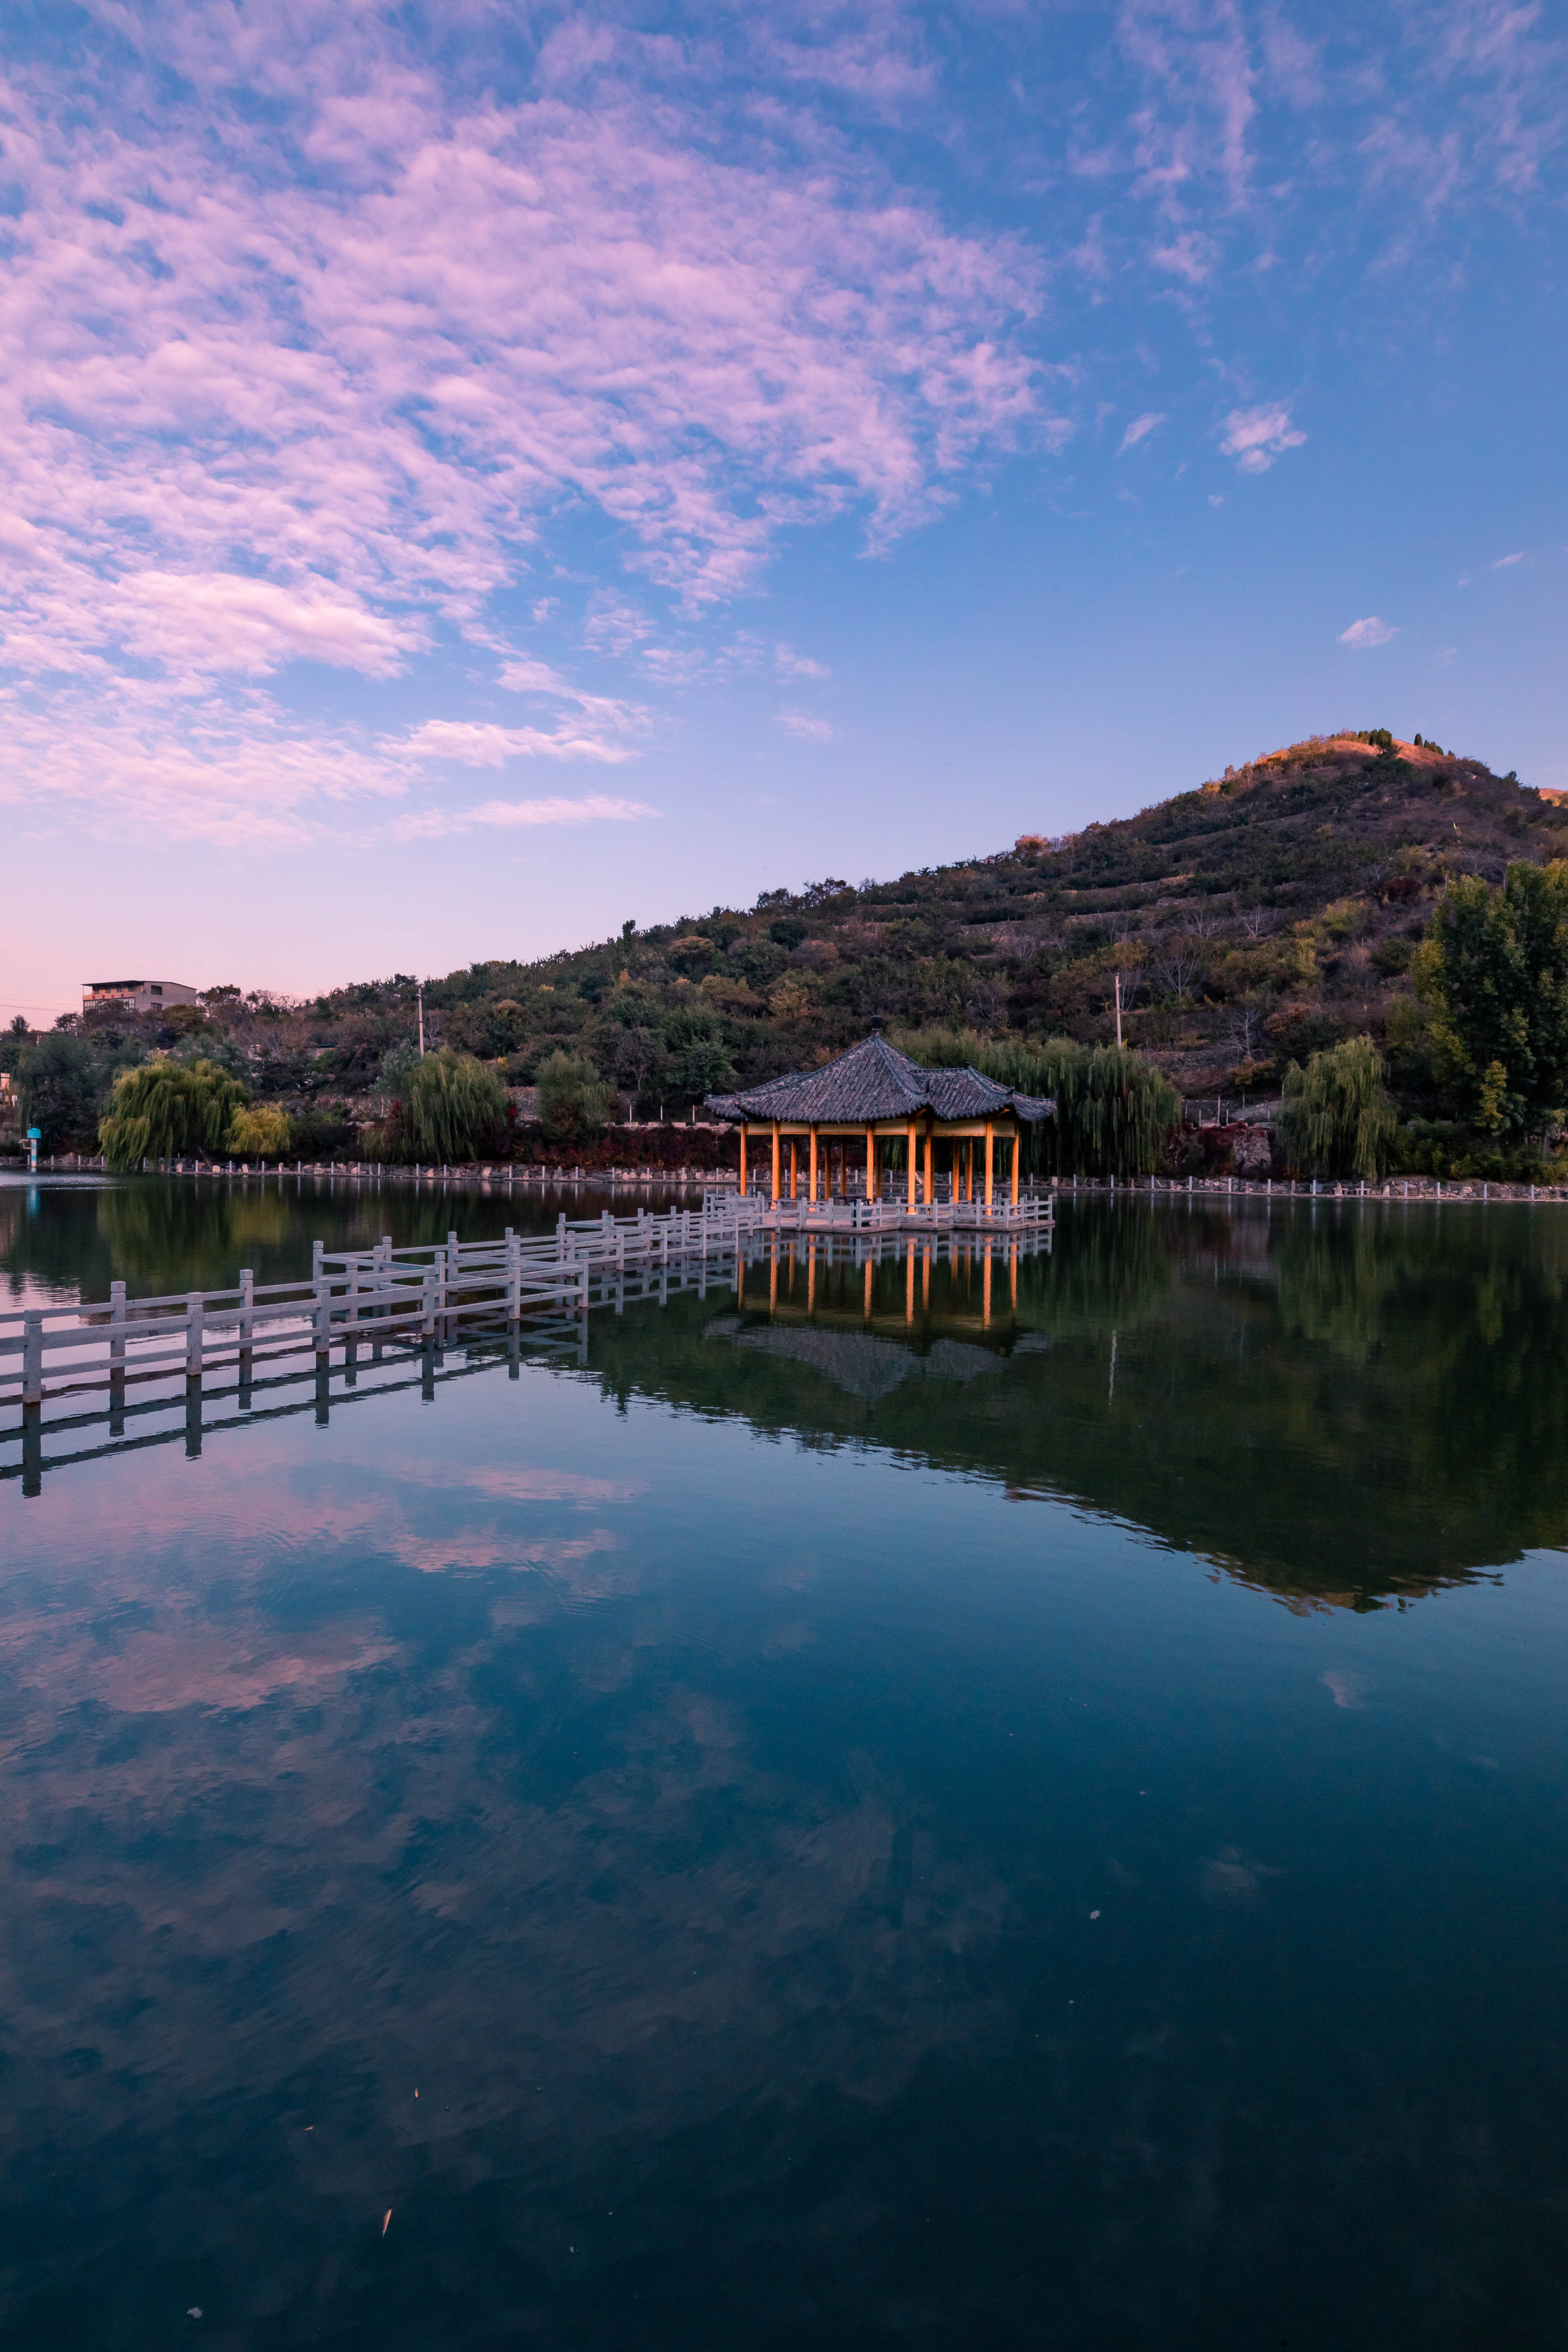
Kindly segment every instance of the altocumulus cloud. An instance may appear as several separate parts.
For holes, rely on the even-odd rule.
[[[1377,647],[1388,643],[1399,633],[1397,625],[1389,624],[1377,616],[1367,616],[1354,621],[1339,635],[1338,642],[1352,648],[1363,649]]]
[[[16,362],[0,394],[11,795],[46,789],[196,833],[298,835],[315,799],[406,791],[421,760],[626,759],[626,712],[580,698],[577,724],[443,734],[434,721],[402,745],[305,725],[264,683],[301,659],[384,679],[444,633],[498,654],[508,689],[571,697],[566,682],[525,677],[492,608],[563,506],[591,507],[619,534],[628,571],[694,614],[753,583],[780,530],[858,510],[873,549],[924,520],[983,445],[1007,439],[1034,409],[1033,364],[1008,339],[1037,301],[1035,263],[1015,237],[950,232],[927,206],[860,169],[800,168],[780,135],[720,151],[679,87],[657,98],[637,79],[646,49],[632,35],[565,25],[543,42],[530,94],[508,101],[447,79],[367,11],[263,0],[242,19],[175,1],[156,12],[102,11],[117,66],[75,80],[35,65],[14,78],[5,145],[18,203],[0,320]],[[317,793],[279,752],[289,742],[318,766]],[[879,87],[870,51],[838,65]]]
[[[1282,406],[1261,406],[1244,410],[1233,410],[1225,420],[1225,433],[1220,444],[1221,454],[1237,458],[1238,471],[1245,475],[1257,475],[1268,469],[1285,451],[1304,445],[1307,436],[1294,425],[1289,411]]]

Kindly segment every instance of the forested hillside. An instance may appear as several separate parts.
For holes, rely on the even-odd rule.
[[[765,889],[750,908],[716,907],[532,962],[483,961],[425,983],[426,1038],[500,1064],[510,1084],[528,1084],[553,1051],[582,1055],[647,1114],[678,1116],[710,1089],[824,1059],[861,1035],[874,1015],[896,1031],[968,1029],[990,1037],[1110,1039],[1120,978],[1124,1036],[1156,1060],[1184,1096],[1276,1090],[1286,1065],[1344,1036],[1367,1033],[1386,1047],[1392,1084],[1406,1113],[1436,1110],[1424,1013],[1409,988],[1408,967],[1439,889],[1459,873],[1500,880],[1508,862],[1568,853],[1568,810],[1471,759],[1374,730],[1312,739],[1263,757],[1131,817],[1051,840],[1025,833],[1009,850],[878,882],[826,877],[800,892]],[[205,1004],[153,1027],[107,1014],[63,1024],[82,1100],[153,1045],[202,1051],[243,1074],[254,1098],[285,1105],[304,1139],[382,1110],[413,1054],[416,982],[401,975],[353,984],[303,1004],[233,984],[210,988]]]

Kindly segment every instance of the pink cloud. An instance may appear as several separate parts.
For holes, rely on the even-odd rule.
[[[1220,443],[1221,454],[1236,457],[1239,473],[1250,475],[1267,471],[1286,450],[1304,445],[1307,436],[1294,426],[1289,411],[1283,407],[1264,405],[1246,410],[1233,410],[1225,420],[1226,432]]]
[[[1132,420],[1126,428],[1118,450],[1119,456],[1137,446],[1167,420],[1164,413],[1147,413]]]
[[[440,810],[411,814],[395,820],[390,829],[394,838],[405,840],[436,837],[466,832],[478,825],[508,829],[637,821],[658,815],[659,811],[642,803],[591,793],[581,798],[548,797],[512,802],[494,800],[466,810]]]
[[[235,721],[268,740],[289,723],[236,689],[301,658],[384,678],[445,630],[493,644],[490,604],[563,507],[593,508],[619,533],[624,562],[695,610],[753,583],[783,531],[858,509],[877,546],[930,517],[982,446],[1014,436],[1034,409],[1033,367],[1009,337],[1038,300],[1034,264],[1016,239],[950,232],[931,209],[856,170],[798,170],[754,142],[721,160],[694,111],[616,79],[617,41],[595,41],[549,95],[458,101],[365,12],[261,3],[244,14],[175,5],[120,31],[149,42],[144,65],[113,90],[24,77],[12,89],[5,162],[25,193],[0,296],[0,333],[16,360],[0,389],[0,609],[11,676],[41,681],[28,726],[39,763],[12,770],[12,788],[55,790],[78,763],[48,748],[47,711],[76,726],[72,677],[132,717],[156,773],[159,809],[209,761],[193,744]],[[605,707],[574,734],[537,731],[529,756],[611,758],[631,724]],[[290,134],[316,170],[290,177],[271,131],[236,114],[228,92],[244,82],[291,110]],[[591,603],[585,635],[601,652],[628,648],[656,625],[615,591]],[[121,758],[95,796],[116,803],[143,770]],[[900,73],[895,42],[861,62],[890,92]],[[385,754],[325,743],[326,774]],[[852,46],[819,58],[842,80],[860,72]],[[231,704],[193,714],[205,680]],[[166,68],[196,94],[169,101]]]

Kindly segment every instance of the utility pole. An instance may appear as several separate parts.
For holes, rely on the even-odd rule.
[[[416,994],[418,1016],[418,1046],[421,1058],[425,1055],[425,1036],[423,1013],[422,982],[416,985]]]

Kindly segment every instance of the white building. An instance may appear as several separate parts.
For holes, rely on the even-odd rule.
[[[195,1004],[201,1002],[198,991],[183,983],[132,979],[83,982],[83,1012],[110,1004],[137,1013],[157,1012],[174,1004]]]

